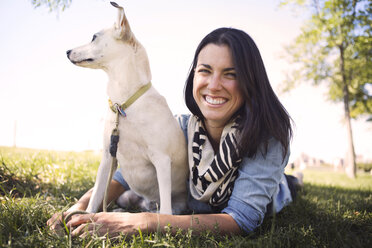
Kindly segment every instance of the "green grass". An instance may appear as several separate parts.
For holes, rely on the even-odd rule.
[[[17,149],[0,147],[0,247],[181,247],[372,247],[372,176],[368,173],[359,173],[356,180],[350,179],[342,173],[309,170],[304,171],[305,179],[305,186],[294,203],[275,216],[266,218],[260,228],[246,236],[234,236],[230,237],[215,235],[209,232],[199,236],[194,235],[191,230],[185,233],[179,232],[175,235],[171,235],[170,231],[164,234],[158,233],[137,235],[128,237],[122,236],[114,240],[90,237],[84,239],[78,238],[72,238],[67,235],[60,237],[49,231],[45,224],[52,214],[65,208],[71,204],[93,185],[100,158],[98,154],[91,152],[83,152],[79,153],[69,152],[39,151],[27,149]]]

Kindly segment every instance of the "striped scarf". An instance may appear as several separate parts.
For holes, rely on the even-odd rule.
[[[230,122],[224,129],[222,133],[218,152],[215,154],[211,144],[208,139],[206,131],[203,126],[201,120],[197,117],[191,115],[188,125],[188,150],[193,152],[189,154],[190,184],[190,191],[193,197],[198,200],[203,202],[207,202],[214,207],[218,207],[226,203],[231,195],[234,186],[234,182],[238,175],[238,167],[241,161],[237,151],[237,141],[236,136],[238,131],[236,121]]]

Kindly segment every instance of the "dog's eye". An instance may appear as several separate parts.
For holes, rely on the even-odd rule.
[[[98,37],[95,35],[93,35],[92,42]]]

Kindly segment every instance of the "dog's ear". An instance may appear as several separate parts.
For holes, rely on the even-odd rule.
[[[118,10],[118,14],[117,21],[115,24],[115,34],[114,34],[117,39],[127,39],[131,38],[131,32],[129,24],[127,19],[125,15],[123,7],[119,6],[118,4],[114,2],[110,2],[112,6],[116,7]]]

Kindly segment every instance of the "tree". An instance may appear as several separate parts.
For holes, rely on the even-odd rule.
[[[31,0],[31,3],[36,7],[44,6],[48,7],[51,12],[55,10],[58,14],[59,11],[63,11],[68,7],[71,5],[72,0]]]
[[[372,50],[371,46],[372,20],[371,16],[372,1],[368,0],[283,0],[280,6],[291,5],[296,9],[303,8],[308,11],[309,15],[301,29],[301,33],[292,44],[286,47],[286,53],[294,69],[290,71],[284,84],[283,91],[291,90],[301,81],[311,82],[316,85],[326,83],[329,89],[328,95],[330,100],[344,103],[344,115],[348,136],[348,150],[346,158],[346,174],[353,179],[356,175],[356,167],[354,146],[351,123],[351,119],[372,114]]]

